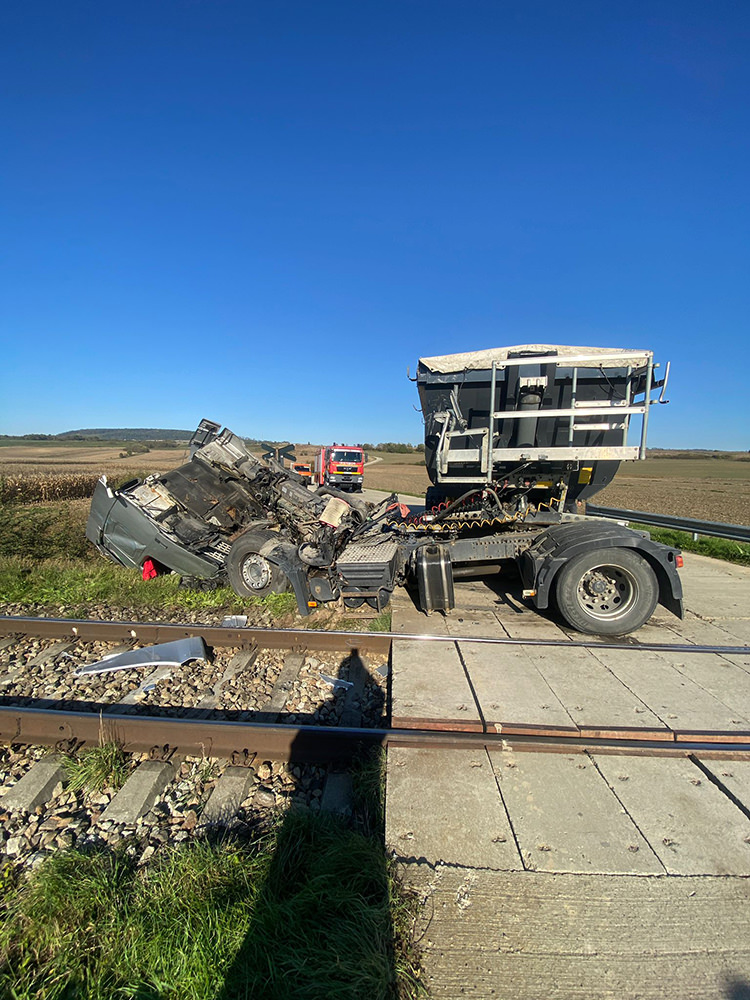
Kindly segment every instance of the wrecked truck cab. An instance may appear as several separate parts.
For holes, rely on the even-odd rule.
[[[243,440],[227,429],[217,432],[214,422],[201,421],[209,431],[188,462],[167,473],[132,482],[114,491],[102,479],[95,490],[87,526],[87,537],[106,556],[127,567],[142,567],[149,559],[165,570],[208,579],[227,579],[238,595],[252,597],[293,589],[302,615],[321,602],[339,598],[342,582],[335,568],[337,557],[352,540],[363,533],[382,529],[372,516],[375,506],[362,500],[346,500],[328,486],[311,493],[297,476],[270,459],[265,463],[250,453]]]
[[[144,485],[138,479],[113,492],[108,485],[105,477],[101,478],[95,489],[86,528],[86,536],[103,555],[126,567],[141,568],[148,559],[180,574],[213,579],[222,573],[222,561],[188,549],[172,530],[161,526],[157,520],[145,513],[138,501],[138,489]]]
[[[411,580],[416,583],[421,611],[448,613],[455,607],[454,577],[483,576],[513,562],[521,572],[524,598],[542,611],[552,606],[576,630],[601,635],[629,635],[649,619],[657,601],[682,617],[681,552],[623,526],[610,527],[583,512],[583,504],[611,481],[620,462],[645,458],[648,411],[654,403],[664,403],[670,363],[658,379],[652,351],[536,344],[420,359],[416,377],[425,424],[425,460],[432,484],[419,511],[399,504],[394,494],[375,505],[322,483],[315,493],[270,456],[265,462],[250,454],[243,440],[208,420],[202,423],[190,461],[172,472],[94,496],[88,537],[113,559],[135,567],[148,558],[181,573],[228,580],[237,594],[248,597],[293,588],[301,615],[321,602],[342,598],[345,606],[384,609],[395,587]],[[630,417],[640,417],[640,444],[629,444]]]

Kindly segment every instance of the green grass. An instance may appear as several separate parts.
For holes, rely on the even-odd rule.
[[[208,591],[180,588],[178,576],[168,575],[144,582],[139,571],[116,566],[95,553],[90,560],[52,559],[41,561],[16,556],[0,558],[0,603],[13,603],[43,607],[64,608],[68,617],[85,616],[92,604],[109,604],[143,612],[161,611],[192,612],[208,609],[229,613],[241,613],[250,606],[264,607],[276,618],[282,618],[296,609],[296,601],[292,593],[272,594],[262,598],[240,598],[227,586]]]
[[[392,624],[392,612],[390,608],[383,611],[374,619],[370,623],[368,629],[372,632],[390,632]]]
[[[71,614],[97,603],[109,603],[131,608],[192,611],[215,607],[241,613],[244,603],[228,587],[210,591],[196,591],[179,587],[179,577],[168,575],[144,582],[138,569],[127,569],[109,563],[96,554],[90,560],[50,559],[39,562],[29,558],[15,557],[0,558],[0,601],[8,603],[36,604],[46,606],[65,606]]]
[[[120,747],[113,743],[105,743],[97,746],[84,749],[64,759],[64,766],[68,779],[68,788],[73,791],[83,790],[90,793],[102,791],[107,787],[118,791],[126,781],[129,771],[126,756]]]
[[[293,592],[289,591],[281,593],[272,593],[263,598],[250,598],[248,602],[254,605],[266,607],[275,617],[280,618],[297,611],[297,599]]]
[[[62,501],[46,504],[20,505],[12,504],[0,504],[0,556],[22,555],[34,559],[44,559],[52,557],[80,558],[89,555],[95,551],[85,537],[85,528],[90,502],[84,501]]]
[[[634,523],[630,526],[638,530],[647,530],[654,540],[683,550],[687,552],[692,552],[713,558],[745,565],[750,565],[750,544],[736,542],[730,540],[705,536],[700,536],[694,541],[692,534],[681,531],[651,527]]]
[[[355,813],[360,819],[363,829],[384,837],[385,825],[385,814],[386,770],[387,758],[384,746],[364,750],[360,757],[355,760],[352,769],[352,782],[355,807]]]
[[[139,871],[123,852],[83,853],[75,850],[51,857],[24,883],[6,882],[0,907],[0,995],[20,1000],[106,1000],[129,997],[144,1000],[221,1000],[252,998],[267,1000],[380,1000],[424,996],[410,939],[415,905],[395,885],[382,845],[376,838],[348,830],[326,817],[291,813],[267,839],[253,843],[199,841],[161,852],[159,862]]]

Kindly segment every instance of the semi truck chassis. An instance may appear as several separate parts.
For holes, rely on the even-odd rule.
[[[583,514],[583,502],[609,482],[622,458],[644,457],[648,407],[663,400],[666,379],[656,380],[652,352],[528,345],[420,361],[417,377],[424,415],[426,464],[433,481],[423,512],[405,509],[393,494],[376,505],[324,485],[312,492],[300,477],[270,459],[261,461],[249,452],[242,439],[211,421],[202,421],[188,463],[171,472],[111,490],[103,478],[95,490],[86,535],[107,556],[127,566],[152,568],[228,583],[240,596],[260,596],[284,589],[294,590],[300,614],[340,597],[349,608],[365,603],[382,610],[396,585],[415,584],[422,611],[448,613],[454,606],[454,578],[518,567],[524,597],[542,611],[552,609],[576,630],[606,635],[628,634],[644,624],[659,603],[681,618],[683,611],[679,550],[653,541],[648,533]],[[630,415],[643,418],[639,446],[626,445]],[[650,397],[660,387],[659,400]]]

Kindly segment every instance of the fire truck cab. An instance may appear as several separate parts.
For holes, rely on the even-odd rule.
[[[328,486],[347,491],[361,491],[363,482],[364,454],[362,447],[358,445],[354,446],[334,443],[330,446],[323,446],[316,457],[314,479],[315,483],[320,486]]]

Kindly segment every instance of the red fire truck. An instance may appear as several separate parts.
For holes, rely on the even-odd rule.
[[[334,487],[341,490],[356,491],[362,491],[364,462],[365,458],[362,447],[358,446],[335,444],[322,447],[316,457],[315,463],[314,482],[318,485],[324,485]]]

